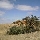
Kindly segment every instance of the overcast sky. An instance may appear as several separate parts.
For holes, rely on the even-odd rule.
[[[12,23],[13,21],[20,20],[25,17],[27,16],[34,15],[39,16],[40,18],[40,0],[0,0],[0,23]]]

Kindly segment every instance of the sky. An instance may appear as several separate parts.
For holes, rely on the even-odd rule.
[[[25,17],[28,16],[34,15],[38,17],[40,17],[40,0],[0,0],[0,24],[5,23],[12,23],[13,21],[20,20]]]

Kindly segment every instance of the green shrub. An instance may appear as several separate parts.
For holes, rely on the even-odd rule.
[[[7,34],[12,35],[16,34],[15,35],[19,34],[23,34],[24,32],[23,28],[22,27],[18,27],[14,26],[10,28],[10,31],[7,31]]]
[[[18,27],[15,26],[11,27],[9,32],[7,31],[9,35],[17,34],[17,28]]]
[[[15,35],[22,34],[34,32],[36,31],[32,25],[32,27],[28,26],[24,27],[23,26],[19,26],[19,27],[14,26],[10,28],[8,32],[7,30],[7,34],[11,35]],[[37,28],[37,30],[38,30],[38,29]]]

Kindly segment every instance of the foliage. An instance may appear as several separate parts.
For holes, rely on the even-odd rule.
[[[31,17],[28,16],[28,17],[22,19],[22,20],[26,20],[26,24],[27,23],[25,27],[23,25],[17,26],[19,27],[14,26],[9,29],[9,31],[7,31],[7,34],[12,35],[16,34],[14,35],[21,34],[34,32],[39,30],[39,22],[35,20],[40,20],[35,16],[31,15]]]
[[[39,23],[38,19],[39,21],[38,17],[31,15],[31,17],[28,16],[28,17],[22,19],[22,20],[26,20],[27,26],[30,27],[34,27],[35,30],[35,28],[38,29],[39,27]]]
[[[21,34],[30,33],[35,31],[33,27],[29,27],[25,26],[27,27],[19,26],[20,27],[13,26],[13,28],[12,26],[8,32],[7,30],[7,34],[12,35],[16,35]]]

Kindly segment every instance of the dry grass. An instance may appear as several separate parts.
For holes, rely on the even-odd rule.
[[[0,24],[0,33],[5,34],[5,33],[8,29],[9,28],[9,24]]]
[[[7,35],[6,32],[7,31],[9,27],[8,24],[0,24],[0,40],[40,40],[40,31],[38,31],[31,33],[27,34],[29,33],[26,34],[22,34],[16,35]]]
[[[4,35],[0,34],[0,40],[40,40],[40,31],[38,32],[26,34],[22,34],[16,35]]]

